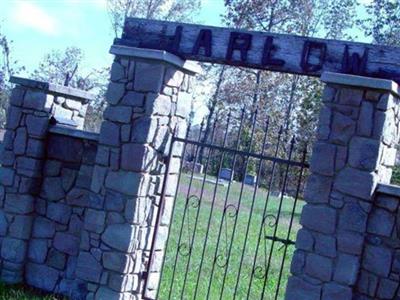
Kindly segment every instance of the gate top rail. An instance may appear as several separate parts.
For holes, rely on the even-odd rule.
[[[246,156],[263,160],[275,162],[281,164],[286,164],[290,166],[309,168],[309,163],[305,161],[303,162],[287,159],[259,154],[247,151],[239,150],[217,145],[206,143],[201,142],[188,139],[176,137],[175,136],[172,138],[172,142],[181,142],[194,145],[222,151],[227,152],[234,154]]]

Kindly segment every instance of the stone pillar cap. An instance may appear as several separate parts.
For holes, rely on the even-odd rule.
[[[355,75],[344,74],[340,73],[328,72],[324,72],[321,77],[321,81],[327,83],[345,85],[357,87],[368,88],[388,91],[398,96],[400,95],[400,90],[398,84],[392,80],[375,78]]]
[[[110,53],[115,55],[133,57],[160,61],[168,63],[177,67],[188,73],[194,74],[201,73],[202,69],[198,63],[191,61],[186,61],[175,55],[166,51],[162,50],[147,49],[141,48],[124,46],[116,45],[112,45],[110,49]]]
[[[41,90],[48,93],[64,97],[86,103],[90,100],[94,100],[96,96],[86,91],[66,86],[59,85],[41,81],[24,78],[21,77],[11,76],[9,82],[20,85],[26,87]]]

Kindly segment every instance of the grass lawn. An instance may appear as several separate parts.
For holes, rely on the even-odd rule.
[[[291,258],[294,250],[294,245],[286,245],[278,241],[274,242],[263,237],[275,235],[279,238],[287,240],[292,213],[294,209],[293,225],[289,237],[293,241],[299,228],[299,216],[304,202],[299,200],[294,208],[295,200],[291,197],[283,197],[282,204],[280,208],[281,197],[270,197],[267,208],[266,226],[262,226],[264,206],[266,202],[267,190],[259,188],[254,198],[254,205],[252,210],[254,187],[244,185],[239,213],[235,214],[232,208],[230,217],[226,217],[222,222],[224,203],[228,187],[218,186],[213,210],[211,210],[215,184],[205,183],[204,190],[199,207],[187,206],[180,244],[179,237],[190,179],[188,175],[182,174],[181,180],[172,223],[163,273],[158,299],[206,299],[209,285],[210,289],[207,299],[235,299],[234,294],[236,288],[236,299],[283,299],[284,292],[289,272]],[[230,190],[228,204],[233,204],[237,206],[242,187],[241,183],[232,183]],[[201,193],[202,180],[194,179],[189,195],[197,195],[200,199]],[[193,243],[192,254],[186,256],[189,243]],[[182,253],[176,256],[178,245],[181,245]],[[213,263],[216,256],[220,258],[218,262],[221,267]],[[279,274],[283,263],[282,277],[279,282]],[[269,269],[268,276],[265,281],[265,268]],[[254,271],[256,276],[252,275],[254,259],[256,259]],[[229,264],[225,265],[230,250]],[[211,216],[209,229],[207,234],[207,225]],[[254,256],[259,242],[257,258]],[[219,245],[217,250],[218,236],[220,232]],[[196,231],[193,230],[198,217]],[[193,232],[196,236],[193,241]],[[188,267],[189,256],[191,261]],[[236,228],[234,224],[236,218]]]
[[[48,295],[39,291],[35,289],[20,285],[9,286],[2,283],[0,283],[0,300],[59,300],[64,298],[58,296]]]

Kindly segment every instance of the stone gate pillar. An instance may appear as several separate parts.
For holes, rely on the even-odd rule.
[[[23,281],[23,275],[35,209],[35,199],[40,191],[42,180],[42,170],[45,160],[45,145],[50,119],[55,123],[60,123],[75,128],[82,128],[88,100],[94,97],[86,92],[43,82],[16,77],[11,77],[10,82],[15,84],[10,100],[5,127],[6,131],[3,142],[3,150],[1,159],[0,180],[0,260],[1,280],[8,283],[18,283]]]
[[[119,46],[112,46],[111,51],[116,57],[111,70],[111,79],[106,96],[108,103],[101,128],[97,155],[91,188],[94,193],[100,195],[104,201],[104,210],[86,210],[76,274],[79,279],[87,282],[88,294],[86,299],[141,299],[144,279],[147,275],[147,266],[161,190],[166,168],[165,164],[173,131],[182,138],[186,133],[186,121],[190,108],[189,90],[190,84],[189,77],[199,71],[198,67],[164,51],[160,51]],[[172,189],[177,178],[180,152],[170,168],[169,185]],[[164,226],[158,229],[158,249],[162,249],[163,239],[167,236],[168,227]],[[152,269],[150,290],[154,291],[158,283],[159,272]],[[172,202],[172,196],[165,200]]]
[[[292,261],[291,270],[292,275],[289,280],[286,295],[286,300],[331,300],[335,299],[348,300],[353,299],[353,289],[358,279],[367,229],[367,222],[377,183],[389,183],[396,155],[395,145],[399,142],[399,88],[393,81],[332,73],[323,73],[322,80],[327,84],[324,91],[316,142],[314,146],[311,161],[311,173],[305,191],[305,204],[301,217],[302,229],[297,233],[296,250]]]

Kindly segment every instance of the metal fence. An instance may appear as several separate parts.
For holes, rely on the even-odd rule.
[[[203,122],[198,128],[192,128],[185,139],[174,137],[172,141],[173,146],[180,142],[184,152],[174,205],[173,213],[162,270],[161,279],[157,299],[282,299],[294,249],[293,245],[296,233],[299,228],[299,216],[303,202],[301,198],[308,165],[306,161],[307,154],[304,145],[300,146],[294,137],[288,137],[282,128],[275,130],[270,128],[269,120],[257,120],[257,112],[249,115],[243,110],[236,118],[229,114],[225,120],[217,120],[210,126],[207,140],[204,140],[205,127]]]

